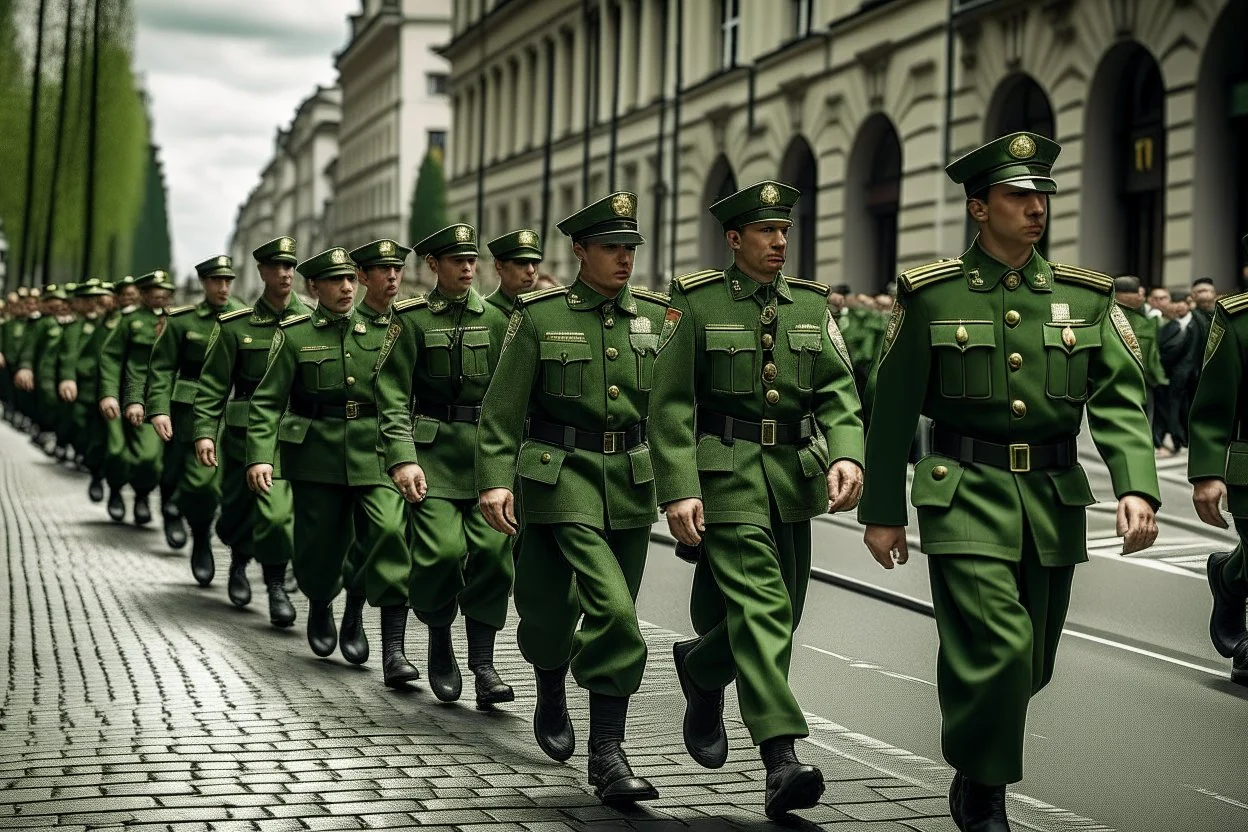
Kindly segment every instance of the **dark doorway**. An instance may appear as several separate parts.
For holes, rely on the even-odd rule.
[[[794,187],[801,193],[791,214],[792,224],[789,234],[788,261],[785,272],[794,276],[816,279],[817,266],[816,255],[816,225],[818,192],[817,161],[809,144],[802,136],[796,136],[790,143],[782,161],[779,180]]]

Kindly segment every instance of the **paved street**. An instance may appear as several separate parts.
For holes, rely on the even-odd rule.
[[[0,515],[5,551],[0,623],[4,699],[0,712],[0,829],[336,829],[428,827],[450,830],[691,829],[773,828],[761,813],[763,770],[729,701],[731,761],[718,772],[698,768],[684,753],[679,734],[680,698],[669,647],[689,626],[684,604],[691,571],[657,535],[640,605],[651,650],[645,682],[631,712],[628,749],[635,767],[659,786],[663,799],[628,814],[601,807],[584,780],[587,697],[572,690],[580,753],[565,765],[551,762],[534,746],[531,731],[533,684],[508,628],[500,644],[500,672],[517,686],[518,701],[491,714],[435,702],[422,680],[407,694],[385,690],[375,663],[363,669],[311,656],[302,633],[306,604],[294,631],[277,632],[268,625],[261,592],[250,610],[233,609],[224,594],[224,552],[218,552],[218,581],[207,591],[193,585],[183,554],[168,552],[158,529],[116,525],[85,498],[85,478],[55,465],[9,427],[0,425]],[[1093,635],[1130,611],[1171,640],[1149,650],[1208,672],[1079,638],[1066,640],[1057,679],[1036,705],[1027,779],[1012,794],[1010,810],[1016,830],[1233,830],[1248,824],[1248,790],[1236,765],[1246,705],[1205,643],[1206,589],[1189,575],[1096,557],[1082,572],[1071,626]],[[816,582],[794,656],[794,686],[811,715],[812,737],[798,751],[829,778],[823,805],[789,826],[880,832],[950,832],[945,795],[951,771],[940,760],[934,680],[935,626],[922,614]],[[924,599],[926,577],[922,557],[888,576],[869,563],[853,521],[839,516],[818,522],[816,567]],[[408,653],[423,666],[424,635],[413,622]],[[375,657],[380,653],[376,614],[368,619]],[[1166,640],[1138,634],[1127,647]]]

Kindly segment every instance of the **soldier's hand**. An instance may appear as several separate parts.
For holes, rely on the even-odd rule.
[[[1193,502],[1200,520],[1209,525],[1225,529],[1229,525],[1222,515],[1220,507],[1221,502],[1226,498],[1227,492],[1225,481],[1219,478],[1210,478],[1196,482],[1193,487]]]
[[[172,440],[173,436],[173,428],[171,418],[167,415],[157,415],[152,417],[151,422],[158,436],[166,443]]]
[[[479,506],[482,514],[490,526],[497,531],[513,537],[518,531],[518,522],[515,515],[514,506],[514,496],[511,490],[506,488],[492,488],[480,493],[479,500]]]
[[[129,405],[125,408],[125,418],[135,428],[141,427],[144,421],[145,411],[143,404],[134,403]]]
[[[670,532],[678,541],[688,546],[695,547],[702,541],[701,533],[705,531],[704,510],[704,504],[700,498],[686,498],[668,504],[665,509],[666,516]]]
[[[427,492],[427,484],[425,474],[421,466],[415,463],[405,463],[397,466],[391,470],[390,477],[406,501],[410,503],[417,503],[423,501]]]
[[[196,440],[195,445],[195,451],[196,457],[200,465],[214,468],[218,467],[215,449],[215,441],[210,438],[201,438]]]
[[[76,381],[70,380],[60,382],[58,386],[58,394],[61,400],[67,403],[72,403],[76,401],[78,392]]]
[[[268,494],[272,488],[273,478],[273,465],[265,463],[258,463],[250,466],[247,470],[247,479],[249,488],[255,493]]]
[[[875,559],[884,569],[892,569],[895,564],[905,564],[908,560],[908,552],[905,526],[867,525],[864,535],[864,542]]]
[[[27,392],[33,391],[34,387],[34,377],[33,372],[29,369],[21,369],[14,375],[13,384],[20,390]]]
[[[120,402],[114,397],[107,397],[99,401],[99,409],[102,416],[107,420],[114,420],[120,417]]]
[[[1126,555],[1146,549],[1155,543],[1158,532],[1153,508],[1142,496],[1128,494],[1119,500],[1117,512],[1117,534],[1124,537],[1124,541],[1122,554]]]
[[[3,369],[7,367],[7,362],[3,353],[4,352],[0,352],[0,369]]]
[[[828,513],[852,510],[856,507],[861,497],[863,488],[863,470],[858,464],[850,460],[838,460],[827,473],[827,484],[829,496]]]

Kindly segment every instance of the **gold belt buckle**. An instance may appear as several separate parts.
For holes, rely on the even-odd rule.
[[[358,418],[359,414],[359,406],[357,402],[353,401],[347,401],[345,408],[345,418],[349,420]]]
[[[622,434],[615,432],[607,432],[603,434],[603,453],[608,455],[617,453],[622,445]]]
[[[761,423],[761,432],[760,441],[762,446],[772,446],[776,445],[777,428],[777,423],[775,420],[765,419]]]
[[[1031,470],[1030,461],[1030,446],[1027,444],[1011,444],[1009,447],[1009,463],[1010,471],[1016,473],[1028,472]]]

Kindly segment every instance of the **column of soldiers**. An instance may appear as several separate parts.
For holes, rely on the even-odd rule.
[[[204,586],[214,578],[210,524],[230,551],[229,599],[248,604],[247,562],[261,561],[274,626],[290,627],[297,616],[284,588],[287,563],[309,604],[305,632],[314,654],[367,662],[364,606],[380,608],[383,684],[402,688],[421,676],[405,653],[408,609],[426,626],[428,681],[439,701],[459,700],[463,682],[451,630],[462,613],[477,708],[513,701],[515,691],[493,668],[494,644],[514,589],[518,645],[535,672],[534,738],[547,756],[567,761],[577,746],[566,694],[568,676],[589,694],[588,779],[602,802],[622,806],[658,796],[625,756],[629,703],[641,686],[647,655],[635,608],[659,507],[682,556],[694,564],[689,614],[697,637],[675,644],[672,658],[686,704],[681,732],[690,757],[709,769],[726,764],[725,687],[735,682],[743,719],[767,769],[763,807],[770,818],[817,804],[824,790],[823,773],[798,759],[796,741],[809,731],[788,681],[793,639],[806,600],[814,516],[856,508],[870,555],[885,569],[906,563],[910,505],[928,558],[939,639],[938,684],[944,754],[955,770],[949,812],[962,832],[1006,831],[1005,786],[1021,779],[1028,703],[1051,680],[1077,563],[1087,560],[1085,508],[1094,501],[1074,443],[1084,417],[1111,474],[1125,555],[1153,544],[1159,498],[1146,391],[1160,379],[1154,348],[1114,295],[1139,289],[1096,272],[1049,262],[1035,249],[1046,228],[1058,144],[1026,131],[998,138],[948,165],[979,233],[966,253],[901,273],[892,293],[870,302],[889,313],[880,327],[848,290],[783,274],[790,217],[799,192],[781,182],[758,182],[713,205],[732,263],[676,278],[668,295],[630,285],[639,236],[634,194],[613,193],[558,223],[581,267],[572,285],[532,290],[543,251],[537,232],[521,228],[489,242],[501,287],[488,298],[476,292],[477,230],[457,223],[412,246],[436,287],[426,294],[396,301],[410,249],[390,239],[298,259],[295,239],[282,236],[252,253],[265,288],[252,306],[237,309],[228,296],[233,263],[221,256],[199,265],[204,302],[169,310],[164,275],[11,296],[0,341],[6,419],[41,430],[81,455],[96,501],[108,485],[110,514],[131,485],[136,523],[149,522],[148,495],[159,486],[169,545],[192,538],[191,573]],[[1248,294],[1217,302],[1191,422],[1193,498],[1204,521],[1225,526],[1217,505],[1226,497],[1242,537],[1248,517],[1248,450],[1242,389]],[[1243,548],[1210,557],[1214,642],[1248,684],[1248,571]],[[917,462],[908,501],[906,467],[920,418],[931,420],[930,452]],[[291,291],[296,271],[317,303],[307,308]],[[332,603],[346,593],[340,628]]]

